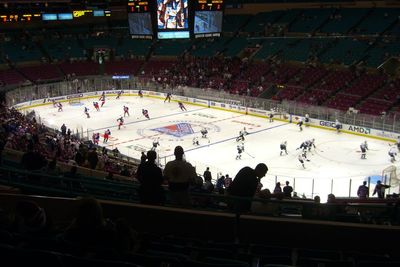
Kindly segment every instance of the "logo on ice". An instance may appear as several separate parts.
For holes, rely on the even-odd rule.
[[[193,128],[192,128],[191,124],[187,123],[178,123],[176,124],[170,125],[158,128],[152,129],[151,130],[171,135],[175,137],[182,137],[186,135],[193,134],[194,132]]]

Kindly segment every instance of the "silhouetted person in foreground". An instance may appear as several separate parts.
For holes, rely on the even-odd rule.
[[[228,195],[232,196],[239,197],[253,198],[256,192],[259,183],[261,178],[265,176],[268,171],[268,167],[263,163],[259,163],[254,170],[247,166],[243,168],[239,171],[231,184],[227,190]],[[251,200],[234,200],[230,202],[230,209],[236,212],[246,212],[250,210]]]
[[[154,151],[148,151],[146,156],[147,160],[141,163],[138,168],[136,175],[138,180],[140,181],[139,194],[140,199],[141,203],[146,204],[159,205],[165,203],[165,194],[164,190],[162,186],[163,180],[162,170],[156,165],[155,161],[157,157],[157,153]]]

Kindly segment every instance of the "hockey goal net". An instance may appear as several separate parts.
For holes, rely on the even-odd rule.
[[[397,167],[393,165],[386,167],[382,172],[382,182],[391,186],[392,187],[398,186],[400,181],[398,176],[397,175]]]
[[[71,98],[71,100],[70,98],[68,102],[69,104],[70,105],[74,106],[78,106],[82,105],[81,100],[80,98]]]

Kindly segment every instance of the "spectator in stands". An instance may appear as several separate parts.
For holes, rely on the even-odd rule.
[[[278,216],[280,212],[280,208],[278,203],[274,203],[269,201],[264,200],[269,200],[274,197],[273,196],[270,191],[269,189],[264,189],[257,193],[256,197],[259,198],[264,201],[253,201],[251,205],[251,211],[255,213],[260,214]]]
[[[358,191],[357,189],[357,194],[360,199],[363,199],[368,198],[369,194],[369,187],[367,186],[367,182],[365,181],[363,181],[363,184],[359,186]]]
[[[390,185],[381,184],[383,183],[379,180],[378,180],[374,190],[373,195],[377,194],[377,197],[381,199],[384,199],[385,195],[385,189],[390,187]]]
[[[92,169],[95,169],[99,160],[98,161],[98,156],[95,148],[91,149],[87,155],[87,159],[89,163],[89,167]]]
[[[283,187],[283,192],[285,197],[287,198],[291,198],[291,195],[293,191],[293,188],[289,185],[289,181],[286,181],[286,186]]]
[[[61,133],[64,137],[66,135],[66,131],[67,129],[65,124],[64,123],[61,127]]]
[[[47,165],[47,161],[43,155],[33,149],[33,144],[28,144],[28,150],[22,157],[21,161],[21,165],[27,170],[39,170],[46,166]]]
[[[217,179],[216,185],[215,187],[216,191],[220,194],[224,194],[224,184],[225,176],[222,175],[221,177]]]
[[[120,175],[128,177],[132,176],[131,175],[131,171],[130,173],[129,169],[127,165],[124,165],[123,169],[121,170]]]
[[[229,186],[230,186],[232,182],[232,178],[228,176],[230,175],[226,174],[225,177],[224,183],[225,189],[229,188]]]
[[[203,174],[203,177],[205,181],[210,180],[211,182],[212,178],[212,175],[209,169],[209,167],[207,167]]]
[[[277,182],[273,192],[275,194],[281,194],[282,192],[282,190],[280,182]]]
[[[72,244],[77,245],[81,248],[113,248],[116,240],[116,231],[112,222],[104,218],[103,214],[103,210],[100,203],[95,198],[85,198],[80,200],[80,204],[75,218],[63,234],[62,238],[66,241]]]
[[[259,163],[254,170],[247,166],[241,169],[237,174],[229,187],[227,191],[230,196],[253,198],[255,194],[256,190],[261,178],[264,177],[268,170],[268,167],[263,163]],[[250,200],[234,200],[229,203],[230,209],[236,212],[246,212],[250,210],[251,202]]]
[[[50,235],[53,230],[52,224],[50,219],[43,208],[33,201],[21,200],[16,204],[14,221],[13,224],[13,231],[14,231],[20,234],[33,236],[42,236],[47,234]]]
[[[147,160],[139,165],[136,176],[140,183],[139,192],[140,201],[144,204],[159,205],[163,204],[165,201],[165,194],[163,186],[162,188],[163,181],[163,177],[161,168],[156,165],[155,161],[157,157],[157,153],[154,151],[148,151],[146,156]]]
[[[176,159],[167,163],[164,169],[164,176],[168,183],[169,188],[170,192],[171,202],[178,205],[186,206],[190,206],[191,202],[189,193],[188,189],[190,184],[193,184],[197,176],[195,169],[191,164],[187,162],[183,159],[184,151],[181,146],[176,146],[174,150],[174,154]]]

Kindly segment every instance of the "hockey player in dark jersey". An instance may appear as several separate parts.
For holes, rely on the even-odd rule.
[[[128,116],[130,116],[129,111],[129,107],[125,106],[123,106],[124,116],[125,118],[126,114]]]
[[[187,111],[187,110],[182,102],[179,101],[178,103],[179,107],[182,111]]]
[[[89,117],[90,119],[89,110],[86,106],[84,109],[84,112],[88,119]]]
[[[123,127],[124,121],[124,120],[122,116],[121,117],[117,119],[118,125],[118,129],[119,131],[122,125]]]
[[[119,99],[123,92],[122,90],[117,92],[117,96],[116,99]]]
[[[171,100],[172,94],[169,92],[168,92],[164,101],[165,104],[166,101],[170,102]]]
[[[302,127],[303,123],[303,118],[300,118],[298,123],[297,124],[299,127],[300,131],[304,130],[303,129]]]
[[[142,108],[142,112],[143,116],[144,116],[148,119],[150,119],[148,111],[149,110],[143,109]]]

